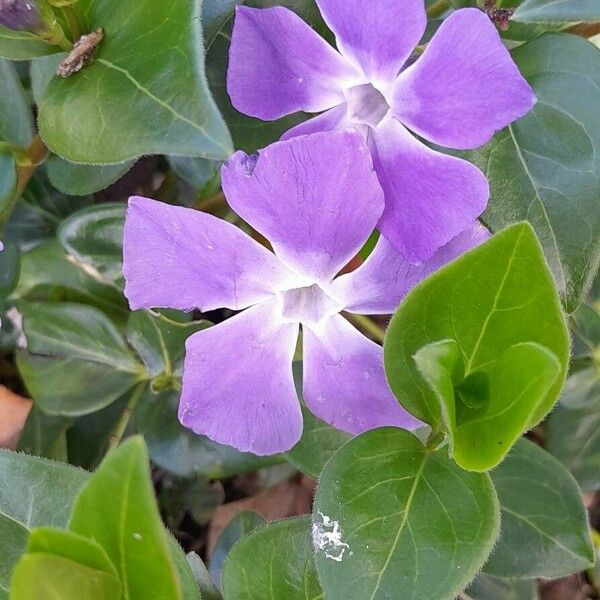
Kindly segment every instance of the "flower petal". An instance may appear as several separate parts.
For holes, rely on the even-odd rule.
[[[272,120],[297,111],[318,112],[336,106],[344,101],[343,88],[360,78],[356,70],[332,47],[294,13],[283,7],[256,9],[239,6],[237,10],[232,36],[227,77],[227,87],[233,106],[241,112],[265,120]]]
[[[132,197],[129,202],[125,223],[123,269],[126,281],[125,292],[132,309],[162,307],[189,310],[196,308],[205,311],[223,307],[240,309],[272,296],[274,292],[291,287],[297,279],[275,256],[236,227],[218,218],[195,210],[170,205],[141,197]]]
[[[207,436],[217,442],[260,455],[272,454],[288,450],[299,440],[302,433],[302,416],[293,381],[292,364],[298,333],[298,324],[281,324],[276,315],[276,301],[268,301],[255,306],[215,326],[197,333],[187,339],[179,415],[181,423],[195,432]]]
[[[376,246],[365,262],[353,272],[340,276],[333,282],[332,293],[344,304],[344,310],[360,314],[390,314],[394,312],[404,297],[414,286],[446,264],[488,239],[491,233],[477,222],[437,251],[428,261],[419,265],[414,265],[407,261],[385,237],[381,236]]]
[[[386,83],[393,80],[420,40],[425,30],[427,19],[423,0],[379,0],[367,3],[363,0],[316,0],[326,23],[335,34],[338,48],[342,54],[359,66],[372,83]]]
[[[528,112],[536,102],[532,89],[520,73],[490,19],[478,9],[464,9],[456,12],[445,20],[421,57],[398,76],[392,95],[392,107],[396,117],[421,136],[440,145],[461,149],[475,148],[488,142],[495,133]]]
[[[383,193],[373,169],[370,154],[360,134],[356,132],[328,132],[304,136],[273,144],[260,152],[258,156],[248,156],[242,152],[236,152],[225,164],[222,170],[223,189],[231,207],[252,226],[271,241],[276,254],[296,272],[309,277],[315,282],[328,282],[357,252],[373,230],[383,210]]]
[[[440,248],[449,242],[473,223],[486,207],[489,191],[488,183],[482,172],[469,162],[431,150],[408,132],[397,119],[388,114],[375,130],[373,151],[375,167],[386,196],[385,210],[378,228],[397,248],[408,261],[418,263],[428,260]]]
[[[347,114],[347,104],[344,103],[296,125],[284,133],[280,139],[285,140],[304,135],[309,135],[315,133],[330,131],[338,129],[344,129],[345,121]]]
[[[382,348],[359,332],[339,314],[322,322],[321,328],[313,330],[307,327],[303,328],[303,352],[304,360],[303,393],[305,402],[310,411],[330,425],[353,434],[358,434],[371,429],[384,426],[396,426],[415,430],[421,423],[402,408],[390,390],[384,374]]]

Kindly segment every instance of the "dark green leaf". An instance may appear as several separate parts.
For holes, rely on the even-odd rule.
[[[191,569],[197,585],[201,593],[202,600],[222,600],[222,597],[219,591],[215,586],[204,563],[196,553],[190,551],[186,557]]]
[[[8,590],[11,572],[19,557],[25,550],[30,529],[40,526],[64,527],[67,523],[72,504],[79,490],[90,475],[81,469],[39,458],[0,449],[0,541],[0,595]]]
[[[76,212],[62,222],[57,232],[58,238],[65,252],[76,260],[95,272],[108,281],[119,281],[122,277],[122,259],[123,231],[125,216],[125,204],[109,203],[87,207]]]
[[[13,157],[10,153],[0,150],[0,222],[8,215],[13,205],[17,188],[17,174],[15,161]]]
[[[528,440],[522,439],[515,446],[504,462],[490,474],[499,498],[502,516],[502,533],[489,561],[484,568],[486,572],[497,576],[523,578],[543,577],[548,578],[557,578],[586,569],[594,563],[594,551],[591,543],[587,518],[580,491],[570,474],[549,454]]]
[[[28,390],[44,412],[74,416],[88,414],[106,406],[115,400],[146,376],[142,366],[138,363],[119,332],[106,316],[96,308],[79,304],[21,303],[19,309],[22,315],[28,353],[19,354],[18,367]]]
[[[50,181],[54,187],[66,194],[73,195],[88,195],[99,191],[109,186],[125,174],[133,165],[133,161],[129,161],[112,165],[101,166],[71,163],[54,155],[47,161],[47,170]]]
[[[34,135],[33,117],[29,103],[22,86],[21,81],[15,67],[10,61],[0,59],[0,140],[24,148],[30,144]]]
[[[12,291],[15,287],[19,278],[20,264],[20,255],[16,247],[10,243],[5,243],[3,250],[0,250],[0,302],[4,300]]]
[[[0,56],[14,60],[27,60],[36,57],[54,53],[61,50],[57,47],[48,45],[29,33],[24,31],[12,31],[0,25]]]
[[[222,478],[254,470],[280,462],[280,456],[258,457],[253,454],[240,452],[228,446],[220,445],[204,436],[197,435],[182,426],[177,419],[177,409],[180,393],[170,390],[154,394],[149,392],[142,399],[135,413],[137,429],[145,438],[152,461],[168,471],[183,477],[188,477],[195,473],[200,474],[210,479]]]
[[[342,447],[327,464],[320,479],[314,506],[313,540],[317,549],[316,562],[322,586],[328,600],[377,600],[397,597],[398,591],[414,600],[451,600],[473,578],[489,554],[499,531],[499,510],[496,495],[488,475],[463,471],[449,459],[445,447],[435,452],[426,449],[417,438],[405,430],[384,428],[371,431],[355,438]]]
[[[443,427],[453,438],[457,460],[465,469],[484,470],[493,466],[507,453],[519,434],[535,425],[553,406],[561,389],[568,366],[569,342],[565,321],[553,282],[538,242],[529,224],[517,224],[496,235],[486,243],[439,271],[416,287],[406,298],[391,321],[384,346],[386,372],[393,390],[404,407],[436,430]],[[461,396],[459,387],[475,373],[483,373],[489,380],[489,398],[483,398],[480,408],[470,408],[464,401],[464,388]],[[512,409],[503,414],[501,405],[511,402]],[[535,379],[536,387],[528,389],[528,377]],[[459,388],[459,393],[454,400],[453,386]]]
[[[218,177],[222,162],[199,158],[171,156],[168,160],[170,166],[177,175],[196,189],[201,190]]]
[[[469,600],[538,600],[537,585],[535,580],[524,580],[504,579],[491,576],[484,573],[480,573],[475,581],[466,589],[466,594]]]
[[[580,37],[568,35],[546,35],[517,49],[514,58],[523,74],[533,86],[539,102],[529,114],[499,133],[487,146],[466,155],[482,169],[490,181],[491,197],[483,221],[496,232],[507,224],[523,218],[530,221],[539,237],[564,303],[569,311],[574,310],[582,300],[590,286],[600,260],[600,213],[597,209],[597,193],[600,183],[600,124],[595,107],[600,104],[600,50]]]
[[[226,526],[219,537],[213,550],[209,566],[210,576],[220,589],[222,581],[223,566],[227,557],[234,545],[251,532],[265,523],[265,519],[259,514],[250,510],[243,510],[236,515]]]
[[[29,413],[19,440],[17,449],[23,452],[56,460],[67,461],[66,431],[72,421],[66,417],[46,414],[38,407],[34,405]]]
[[[284,598],[288,600],[315,600],[323,598],[313,561],[313,554],[310,517],[304,516],[272,523],[260,527],[242,538],[232,549],[228,556],[223,569],[223,589],[226,600],[255,600],[259,598]]]
[[[49,554],[38,553],[25,555],[16,566],[11,586],[10,600],[39,600],[43,598],[56,598],[62,600],[79,600],[83,598],[87,600],[119,600],[121,596],[121,587],[117,578],[108,573],[87,567],[77,562]]]
[[[600,6],[596,0],[524,0],[519,7],[513,16],[513,20],[527,22],[538,22],[545,23],[554,21],[565,22],[595,21],[600,20]]]
[[[113,563],[117,567],[126,598],[163,598],[171,600],[183,599],[181,587],[176,569],[172,559],[169,539],[160,518],[151,481],[146,450],[142,439],[137,437],[128,440],[109,454],[81,492],[76,500],[70,522],[70,529],[84,536],[93,538],[102,546]]]
[[[50,81],[40,105],[39,123],[41,135],[51,150],[70,161],[101,164],[122,162],[147,154],[173,154],[223,159],[231,153],[231,144],[227,130],[214,104],[205,81],[202,33],[198,0],[176,3],[151,0],[143,5],[115,0],[81,0],[81,4],[87,18],[89,30],[103,27],[104,37],[97,50],[93,62],[80,72],[65,79],[55,77]]]

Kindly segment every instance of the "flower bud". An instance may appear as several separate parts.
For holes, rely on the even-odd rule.
[[[12,30],[18,31],[25,30],[33,31],[37,29],[41,26],[41,21],[38,9],[35,0],[0,0],[0,25]]]

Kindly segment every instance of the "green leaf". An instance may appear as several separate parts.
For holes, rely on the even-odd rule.
[[[147,455],[143,439],[136,437],[128,440],[110,453],[80,493],[75,503],[70,522],[70,530],[93,539],[102,546],[118,570],[125,598],[163,598],[170,600],[182,599],[181,587],[171,553],[168,536],[161,521],[152,486]]]
[[[74,416],[88,414],[106,406],[122,395],[145,376],[142,365],[138,363],[117,329],[103,313],[94,307],[76,304],[20,303],[18,308],[23,316],[23,326],[27,341],[28,353],[21,353],[18,358],[19,370],[30,393],[45,413]]]
[[[201,190],[210,184],[213,180],[218,179],[221,165],[221,161],[217,161],[199,158],[171,156],[167,158],[169,165],[177,175],[179,177],[188,183],[197,190]]]
[[[265,524],[265,520],[259,513],[249,510],[242,510],[231,520],[223,530],[216,543],[212,553],[209,565],[209,571],[213,581],[221,588],[223,568],[226,558],[235,544],[252,531]]]
[[[29,538],[27,549],[28,554],[42,553],[55,555],[78,563],[89,568],[109,573],[117,577],[117,572],[103,548],[93,540],[68,531],[45,527],[33,529]]]
[[[56,460],[67,461],[66,431],[72,421],[68,417],[49,415],[40,410],[35,404],[30,411],[19,439],[17,449],[22,452]]]
[[[129,314],[124,296],[120,290],[112,284],[97,277],[84,268],[82,264],[69,259],[56,240],[50,240],[21,256],[21,275],[14,295],[24,299],[33,300],[70,301],[81,302],[95,306],[111,316],[116,321],[124,321]]]
[[[561,366],[555,356],[539,344],[531,343],[516,344],[508,348],[485,371],[477,370],[465,379],[462,374],[464,367],[458,343],[453,340],[431,343],[419,349],[414,357],[418,369],[438,398],[444,426],[450,437],[450,454],[459,465],[469,470],[483,471],[499,463],[514,443],[518,440],[561,372]]]
[[[212,580],[204,563],[196,553],[190,551],[186,556],[197,585],[200,590],[202,600],[222,600],[222,596]]]
[[[456,456],[462,466],[478,470],[489,468],[502,459],[519,433],[534,426],[553,406],[560,392],[568,368],[569,338],[559,300],[539,244],[530,226],[522,223],[507,228],[484,244],[439,271],[416,287],[406,298],[391,321],[384,346],[386,372],[392,389],[404,408],[436,429],[443,427],[455,438],[463,428],[464,435]],[[490,394],[472,387],[474,378],[486,379]],[[504,402],[512,402],[511,413],[502,415],[500,405]],[[552,379],[554,360],[553,355],[559,361],[560,373]],[[425,353],[431,359],[441,348],[444,352],[428,367]],[[452,403],[452,393],[450,381],[458,393],[458,403]],[[527,377],[535,377],[535,387],[527,387]],[[478,394],[481,405],[473,405],[472,393]],[[502,430],[489,430],[492,423],[504,425]],[[468,438],[475,444],[475,452],[468,450]],[[520,362],[524,355],[536,365]],[[495,421],[484,421],[495,414]],[[422,371],[428,371],[427,379],[422,376]]]
[[[530,22],[538,22],[545,23],[554,21],[565,22],[595,21],[600,20],[600,7],[596,0],[524,0],[512,17],[515,21]]]
[[[123,231],[125,216],[125,205],[121,203],[105,203],[84,208],[76,212],[61,223],[57,233],[58,238],[65,252],[76,260],[96,272],[103,278],[109,281],[119,281],[122,277],[122,259]]]
[[[522,73],[533,86],[538,102],[530,113],[497,134],[487,146],[464,155],[482,169],[490,182],[491,196],[483,220],[494,232],[517,220],[528,219],[539,237],[565,306],[569,312],[577,307],[589,288],[600,261],[600,213],[597,209],[597,191],[600,184],[600,121],[595,108],[600,104],[600,50],[579,36],[561,35],[546,35],[517,49],[513,56]]]
[[[16,146],[27,147],[31,142],[34,136],[34,129],[33,118],[29,102],[22,86],[21,81],[14,65],[9,61],[0,59],[0,139]]]
[[[528,440],[522,438],[515,446],[504,462],[490,474],[499,498],[502,517],[502,532],[490,559],[484,568],[487,573],[501,577],[531,578],[538,577],[557,578],[580,571],[592,566],[594,559],[586,513],[578,487],[569,473],[549,454]]]
[[[0,25],[0,56],[13,60],[27,60],[36,57],[54,53],[60,51],[59,47],[51,46],[42,42],[31,33],[23,31],[16,31],[10,30]]]
[[[16,247],[12,244],[7,242],[4,247],[0,252],[0,303],[12,292],[16,285],[19,277],[20,267],[20,255]]]
[[[310,517],[304,516],[272,523],[262,526],[242,538],[233,548],[229,554],[223,569],[223,589],[226,600],[254,600],[258,598],[284,598],[288,600],[323,599],[313,561],[313,554]]]
[[[103,27],[104,38],[97,50],[93,61],[79,73],[65,79],[55,77],[50,81],[40,105],[39,126],[42,137],[52,151],[70,161],[101,164],[122,162],[148,154],[172,154],[224,159],[231,153],[231,144],[228,132],[209,93],[204,74],[204,59],[199,0],[175,3],[151,0],[140,11],[140,5],[114,0],[82,0],[80,4],[86,16],[89,30]]]
[[[148,391],[138,406],[135,413],[137,431],[143,435],[148,447],[152,461],[164,469],[183,477],[188,477],[196,473],[211,479],[219,479],[250,471],[281,462],[281,458],[277,455],[266,457],[259,457],[253,454],[240,452],[228,446],[220,445],[204,436],[197,435],[180,424],[177,417],[177,410],[179,399],[179,392],[167,390],[155,394]]]
[[[351,438],[349,434],[334,428],[325,423],[312,414],[303,403],[302,388],[302,362],[293,362],[293,370],[296,390],[301,403],[303,418],[303,433],[299,442],[289,451],[285,455],[286,460],[304,473],[313,478],[318,478],[325,464],[338,449]]]
[[[11,586],[10,600],[39,600],[43,598],[56,598],[62,600],[78,600],[82,598],[89,600],[119,600],[121,596],[121,587],[117,578],[108,573],[87,567],[73,561],[49,554],[38,553],[25,555],[16,566]]]
[[[491,576],[481,572],[476,579],[466,590],[466,596],[471,600],[538,600],[537,585],[536,580],[524,580],[504,579]]]
[[[10,213],[17,190],[17,177],[16,164],[14,158],[10,153],[0,150],[0,223]]]
[[[179,581],[181,586],[182,598],[185,600],[206,600],[200,592],[193,573],[192,568],[185,554],[175,537],[169,533],[168,538],[171,555],[174,564],[177,571]]]
[[[57,156],[53,156],[47,162],[47,170],[50,181],[54,187],[66,194],[75,196],[92,194],[106,188],[124,175],[133,166],[134,162],[129,161],[112,165],[91,165],[71,163]]]
[[[593,384],[586,391],[588,399],[585,403],[577,402],[575,406],[571,405],[572,396],[565,388],[565,395],[555,410],[551,413],[546,426],[546,448],[554,456],[567,468],[586,492],[600,489],[600,404],[598,400],[600,396],[600,367],[596,366],[590,369],[578,372],[569,379],[567,383],[572,382],[573,378],[587,372],[593,377]]]
[[[341,448],[327,464],[320,479],[314,506],[313,540],[317,549],[316,564],[323,590],[328,600],[377,600],[397,597],[398,591],[414,600],[451,600],[473,578],[489,554],[499,531],[499,510],[496,495],[488,475],[463,471],[450,460],[445,449],[435,451],[427,450],[416,437],[404,430],[383,427],[358,436]]]
[[[21,554],[25,551],[30,530],[35,527],[42,526],[64,527],[67,523],[73,501],[77,493],[89,477],[88,473],[75,467],[5,450],[0,450],[0,540],[0,596],[8,590],[11,572]]]

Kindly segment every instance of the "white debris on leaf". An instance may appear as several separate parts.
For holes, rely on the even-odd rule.
[[[342,533],[338,521],[334,520],[320,512],[318,512],[314,519],[312,527],[312,534],[313,544],[316,550],[324,552],[326,557],[335,561],[341,562],[345,554],[349,549],[349,544],[342,542]]]

